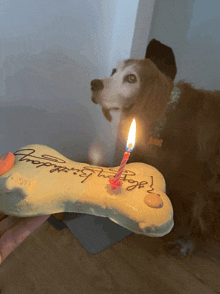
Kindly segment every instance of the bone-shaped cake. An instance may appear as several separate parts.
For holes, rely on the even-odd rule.
[[[133,163],[127,164],[120,178],[123,183],[122,187],[112,190],[109,179],[117,174],[118,167],[110,168],[89,165],[72,161],[63,156],[58,152],[53,149],[43,145],[29,145],[22,148],[14,153],[15,157],[14,163],[11,168],[0,176],[0,210],[7,214],[22,217],[38,216],[61,212],[75,212],[107,217],[118,224],[136,233],[154,237],[164,236],[170,232],[173,226],[173,210],[171,202],[165,193],[165,182],[164,178],[160,172],[152,166],[142,163]]]

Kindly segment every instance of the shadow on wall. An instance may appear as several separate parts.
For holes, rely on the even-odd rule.
[[[205,34],[204,35],[194,33],[196,34],[192,36],[186,41],[185,53],[180,62],[180,72],[178,77],[180,80],[183,79],[187,82],[192,83],[195,87],[204,89],[209,90],[220,90],[220,82],[219,84],[220,76],[220,40],[211,35]],[[194,32],[197,30],[191,30]]]
[[[36,55],[22,54],[8,57],[3,63],[3,67],[5,76],[5,86],[3,95],[0,98],[0,153],[2,154],[9,151],[13,152],[22,147],[28,144],[42,144],[53,148],[72,160],[88,162],[88,149],[94,139],[96,133],[91,112],[88,110],[90,106],[90,89],[91,73],[88,71],[94,68],[92,74],[96,74],[94,66],[85,56],[81,56],[78,52],[74,52],[74,60],[69,56],[64,48],[59,46],[55,46]]]

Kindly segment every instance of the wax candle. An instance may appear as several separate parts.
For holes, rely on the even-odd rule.
[[[136,124],[135,119],[133,119],[129,132],[126,148],[126,152],[125,152],[121,163],[117,173],[115,177],[114,178],[110,178],[109,181],[111,185],[113,190],[117,188],[122,186],[122,181],[120,181],[120,178],[126,164],[129,158],[130,154],[130,153],[133,149],[135,145],[136,128]]]

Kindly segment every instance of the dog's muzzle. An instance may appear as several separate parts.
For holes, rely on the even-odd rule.
[[[93,95],[99,91],[101,91],[104,87],[102,80],[98,79],[95,79],[91,81],[91,90],[93,93],[92,97],[91,98],[92,102],[96,104],[98,104],[98,102],[97,95]],[[106,109],[105,107],[102,107],[102,111],[106,119],[110,122],[112,121],[112,117],[110,113],[110,109]]]

